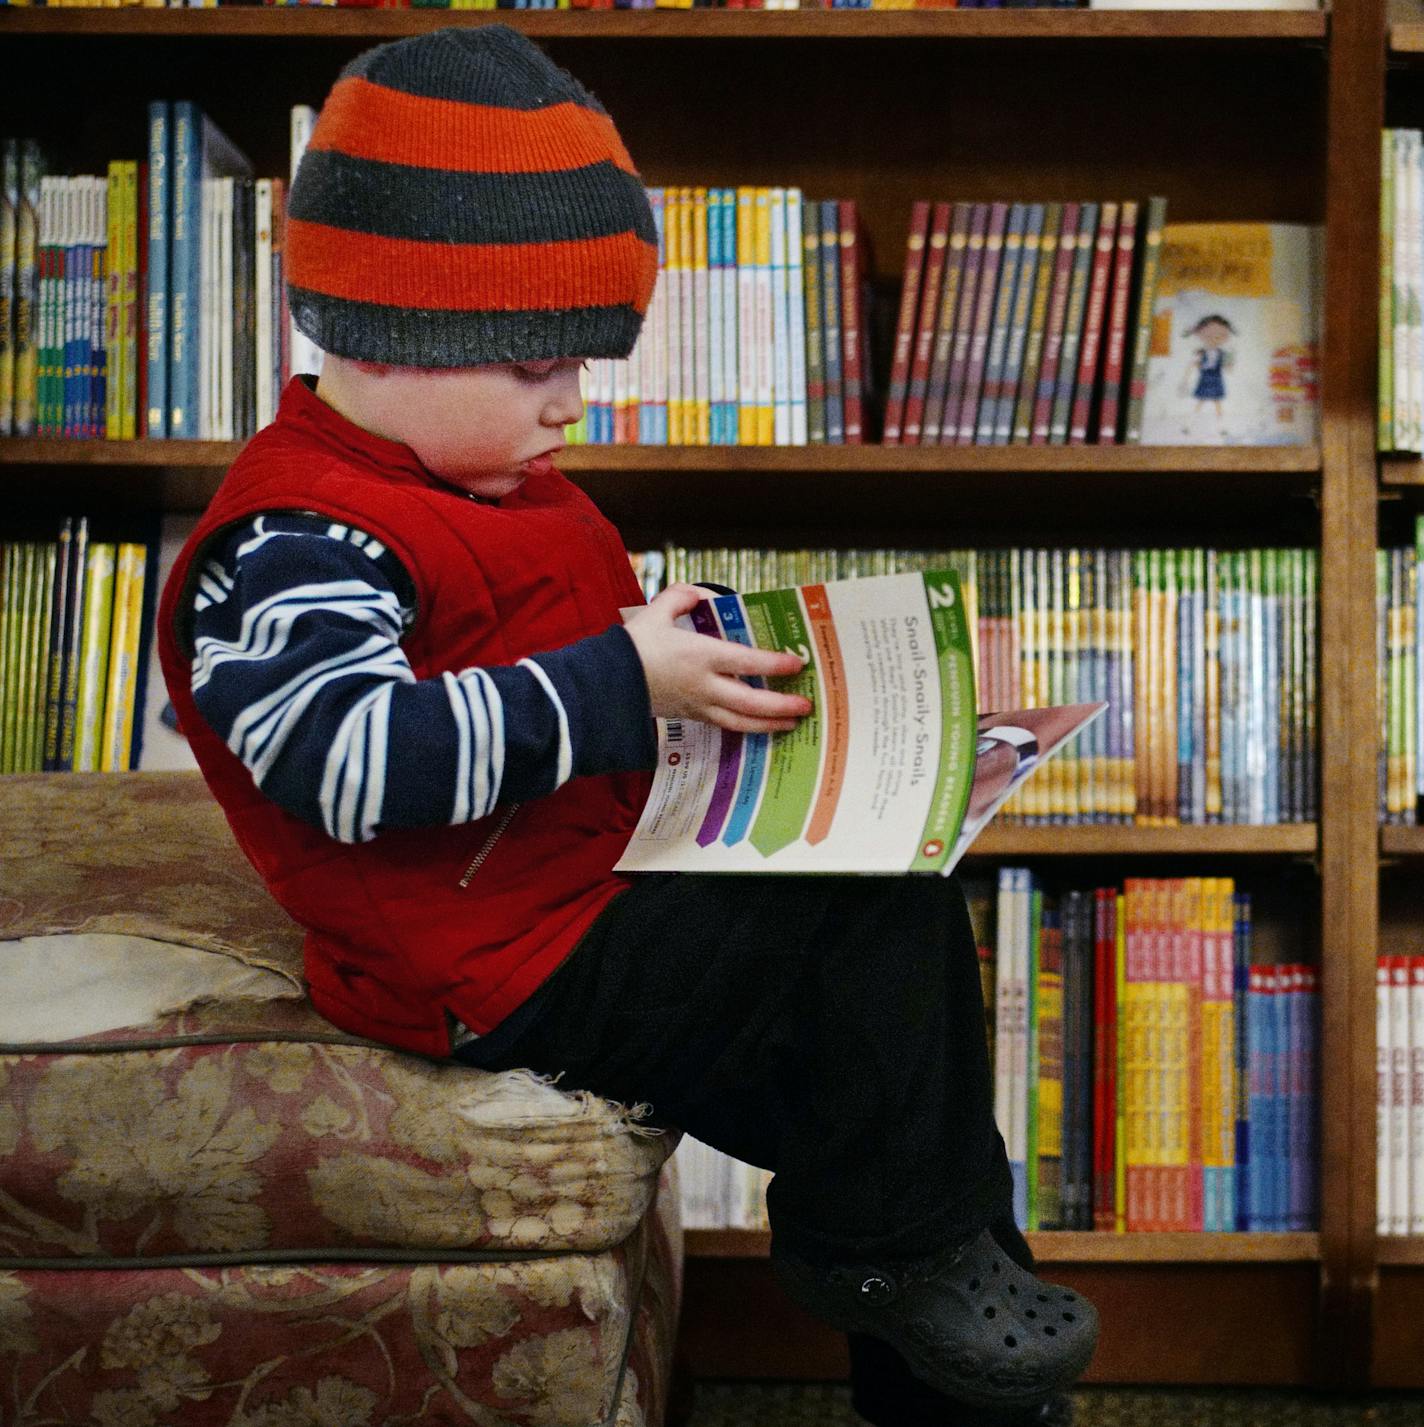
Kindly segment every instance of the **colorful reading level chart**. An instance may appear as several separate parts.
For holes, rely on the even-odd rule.
[[[691,720],[659,720],[659,761],[651,794],[619,870],[664,870],[883,873],[944,870],[955,844],[969,798],[976,751],[975,691],[969,631],[957,576],[949,570],[823,583],[750,595],[712,596],[685,619],[689,628],[762,648],[795,651],[808,661],[801,673],[774,686],[809,697],[814,710],[788,733],[743,735]]]

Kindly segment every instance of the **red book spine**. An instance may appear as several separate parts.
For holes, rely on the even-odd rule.
[[[1102,204],[1098,230],[1073,403],[1070,420],[1069,444],[1085,444],[1098,372],[1103,322],[1110,279],[1112,256],[1115,242],[1118,205],[1110,202]]]
[[[1109,888],[1095,889],[1093,1056],[1093,1226],[1096,1231],[1111,1232],[1114,1228],[1114,1184],[1116,1043],[1113,1031],[1113,1014],[1115,999],[1115,892]]]
[[[901,439],[913,339],[930,213],[929,201],[918,200],[913,203],[908,238],[900,304],[887,398],[883,439],[884,445],[899,445]]]
[[[1030,445],[1047,445],[1049,434],[1063,340],[1063,331],[1078,238],[1080,204],[1069,202],[1064,207],[1046,324],[1042,357],[1034,406]]]
[[[1117,438],[1122,410],[1124,358],[1128,328],[1131,282],[1139,205],[1134,200],[1122,204],[1112,284],[1112,299],[1108,325],[1097,440],[1097,444],[1113,444]]]
[[[974,444],[979,401],[987,354],[1009,205],[1000,201],[991,206],[969,348],[967,367],[959,412],[956,444]],[[946,428],[943,438],[947,444],[949,434]]]
[[[923,263],[920,299],[913,343],[903,421],[902,442],[908,445],[919,444],[947,247],[951,209],[949,204],[941,202],[933,206]]]
[[[864,444],[864,345],[862,331],[861,293],[862,255],[856,204],[851,200],[841,200],[838,205],[840,249],[843,416],[843,444]]]
[[[1186,1215],[1183,1228],[1201,1232],[1204,1227],[1204,1182],[1202,1081],[1207,1069],[1203,1064],[1202,1020],[1205,904],[1201,879],[1189,879],[1186,884],[1183,933],[1184,964],[1181,969],[1186,988],[1186,1067],[1188,1094],[1187,1109],[1188,1158]]]
[[[939,444],[953,444],[957,440],[960,410],[962,405],[972,331],[972,314],[976,310],[979,278],[982,269],[985,240],[990,208],[985,202],[973,205],[962,280],[962,290],[959,299],[943,408],[938,435]],[[998,709],[1010,706],[999,702]]]

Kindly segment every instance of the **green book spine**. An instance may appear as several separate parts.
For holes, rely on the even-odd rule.
[[[1132,335],[1133,347],[1125,430],[1125,440],[1130,443],[1140,442],[1152,322],[1163,229],[1165,225],[1167,201],[1164,197],[1149,198],[1141,268],[1141,276]]]
[[[1068,436],[1082,332],[1087,306],[1096,241],[1099,212],[1098,203],[1083,203],[1080,208],[1080,220],[1053,402],[1049,439],[1050,444],[1065,444]]]
[[[824,444],[827,440],[824,336],[822,322],[820,209],[818,203],[802,202],[803,277],[807,392],[808,441],[813,444]]]
[[[1019,381],[1012,436],[1012,444],[1028,444],[1032,435],[1033,415],[1043,354],[1049,301],[1057,257],[1063,208],[1059,202],[1045,205],[1044,221],[1038,256],[1038,268],[1029,320],[1022,374]]]
[[[68,596],[70,588],[71,561],[74,533],[73,517],[65,517],[56,546],[48,631],[43,648],[44,667],[42,764],[44,771],[56,771],[58,762],[60,718],[63,690],[63,664]]]

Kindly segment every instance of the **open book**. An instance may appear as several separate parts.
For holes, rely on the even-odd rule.
[[[699,632],[764,648],[795,651],[808,661],[801,673],[773,684],[811,699],[814,709],[790,733],[743,735],[691,720],[659,720],[659,757],[651,794],[618,870],[809,873],[950,872],[992,815],[1030,773],[1107,706],[1099,703],[977,715],[970,630],[957,576],[947,569],[840,581],[740,596],[712,596],[684,621]]]

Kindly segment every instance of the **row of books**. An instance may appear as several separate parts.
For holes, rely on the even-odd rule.
[[[995,1111],[1014,1175],[1017,1219],[1021,1227],[1152,1230],[1290,1230],[1311,1228],[1317,1215],[1316,1038],[1318,1008],[1315,972],[1305,965],[1252,965],[1250,901],[1229,878],[1127,879],[1123,886],[1051,892],[1027,868],[1001,868],[991,904],[986,890],[970,896],[982,957],[993,965]]]
[[[119,439],[154,437],[242,440],[272,420],[285,377],[308,352],[293,347],[284,286],[285,185],[281,179],[253,179],[249,162],[194,104],[155,100],[147,111],[148,151],[144,160],[114,160],[102,176],[48,176],[39,146],[32,140],[6,140],[3,152],[3,190],[0,194],[0,434]],[[313,111],[301,105],[292,114],[294,148],[304,142]]]
[[[884,425],[885,444],[1077,444],[1089,440],[1090,425],[1098,443],[1139,440],[1150,318],[1166,199],[1152,198],[1147,204],[1107,202],[917,202],[913,205]],[[1131,399],[1123,401],[1131,371]]]
[[[1382,1235],[1424,1234],[1424,955],[1386,955],[1378,958],[1376,992],[1377,1120],[1377,1232]]]
[[[642,333],[628,360],[594,360],[587,371],[585,417],[568,435],[571,442],[588,444],[747,445],[859,444],[863,440],[865,391],[863,261],[855,203],[849,201],[805,199],[799,187],[659,187],[648,190],[658,235],[660,271]]]
[[[1424,452],[1424,134],[1418,129],[1386,129],[1382,132],[1379,313],[1378,444],[1380,451]]]
[[[965,880],[979,954],[998,1123],[1013,1172],[1016,1219],[1021,1228],[1115,1231],[1282,1231],[1311,1229],[1318,1215],[1318,977],[1312,965],[1253,963],[1251,899],[1228,878],[1127,879],[1122,886],[1049,889],[1026,867],[1003,867],[994,880]],[[765,1228],[765,1172],[686,1140],[678,1151],[686,1224],[695,1228]],[[1424,961],[1420,958],[1420,1006],[1424,1009]]]
[[[636,554],[633,561],[649,594],[673,581],[708,581],[746,591],[948,565],[961,576],[974,648],[981,711],[1104,701],[1110,708],[1007,803],[1000,818],[1029,824],[1132,823],[1141,826],[1312,822],[1316,817],[1317,621],[1318,554],[1312,549],[816,551],[668,548]]]
[[[88,518],[65,518],[55,540],[9,540],[0,545],[0,755],[0,772],[117,771],[137,766],[140,699],[152,626],[155,586],[148,542],[91,540]]]

